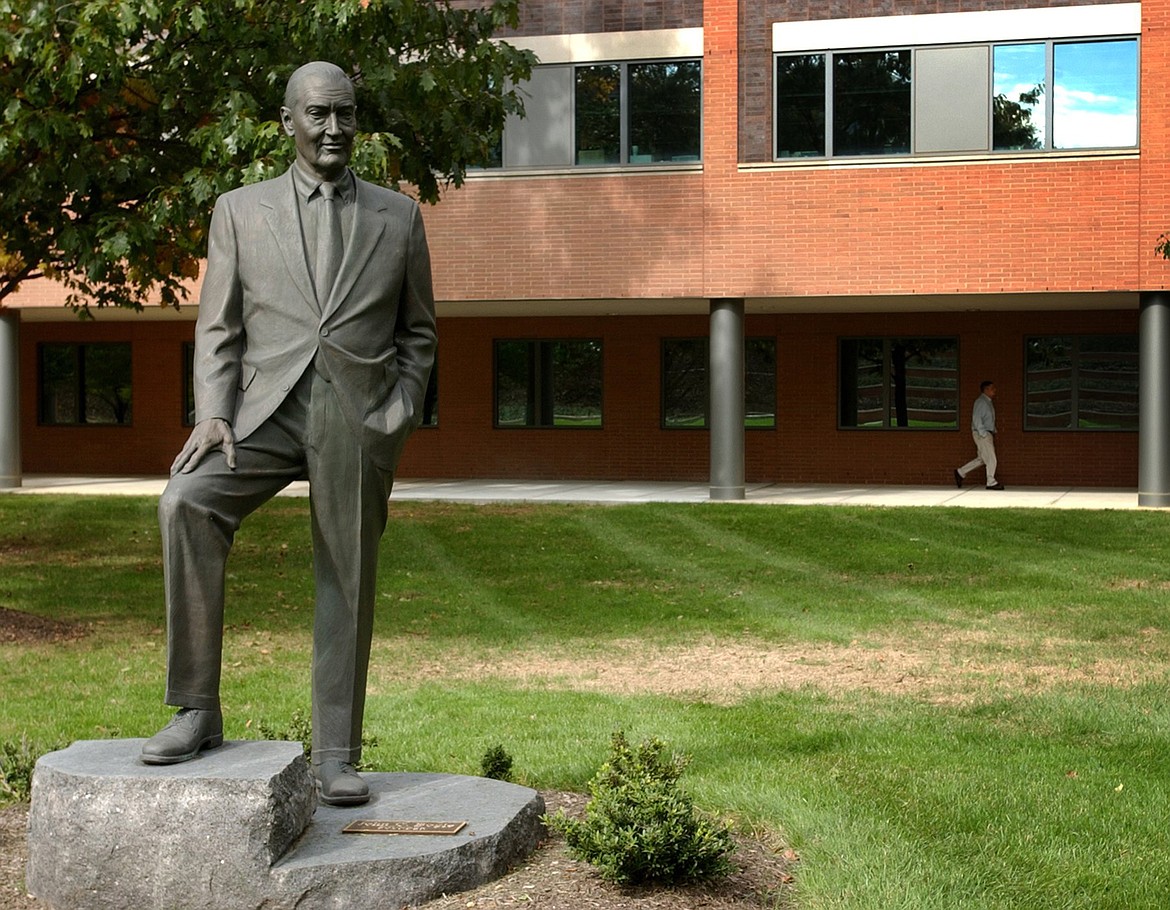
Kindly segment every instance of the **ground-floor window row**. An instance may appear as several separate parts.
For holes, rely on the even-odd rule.
[[[837,422],[840,429],[963,429],[972,390],[960,386],[957,337],[868,337],[838,338]],[[1138,430],[1138,338],[1133,334],[1027,336],[1024,340],[1023,428],[1027,430]],[[603,428],[604,341],[598,337],[561,339],[496,339],[493,343],[493,423],[496,428]],[[37,346],[38,418],[42,425],[129,425],[132,420],[132,350],[130,342],[82,343],[45,342]],[[665,429],[703,429],[709,426],[710,388],[709,343],[707,337],[663,338],[660,344],[660,426]],[[746,429],[774,429],[777,424],[777,338],[748,337],[744,347],[744,408]],[[180,410],[184,426],[194,423],[194,344],[183,342]],[[424,396],[422,425],[439,426],[438,365]]]

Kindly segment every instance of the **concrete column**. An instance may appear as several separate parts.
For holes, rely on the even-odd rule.
[[[710,387],[709,423],[710,427],[710,500],[741,500],[745,498],[745,461],[744,452],[745,382],[744,303],[743,299],[720,299],[710,301],[709,375]]]
[[[0,488],[21,487],[20,407],[19,368],[19,313],[15,310],[0,310]]]
[[[1144,292],[1140,297],[1139,330],[1139,457],[1138,505],[1150,507],[1170,507],[1170,291]]]

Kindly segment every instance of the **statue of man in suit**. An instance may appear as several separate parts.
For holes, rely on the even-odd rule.
[[[168,622],[167,704],[181,708],[163,730],[145,742],[140,759],[153,765],[183,762],[223,742],[219,694],[226,560],[240,521],[293,480],[309,478],[316,595],[312,668],[312,764],[323,803],[348,806],[368,801],[368,785],[357,775],[375,596],[376,566],[393,474],[406,438],[419,422],[436,343],[430,261],[419,207],[406,196],[359,179],[347,168],[357,125],[354,87],[343,71],[330,63],[314,62],[299,68],[289,79],[280,121],[296,147],[296,162],[283,176],[223,194],[215,204],[197,322],[194,373],[197,423],[171,468],[171,477],[159,503]]]

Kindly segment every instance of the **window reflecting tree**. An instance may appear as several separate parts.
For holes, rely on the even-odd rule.
[[[576,164],[608,164],[620,162],[621,146],[621,116],[620,101],[621,69],[618,64],[577,67],[576,72],[575,104]]]
[[[633,163],[697,159],[700,153],[701,95],[701,69],[698,61],[630,64],[628,68],[629,92],[629,161]]]
[[[909,50],[835,54],[833,61],[833,153],[837,155],[867,155],[908,154],[910,149],[911,97],[911,56]]]

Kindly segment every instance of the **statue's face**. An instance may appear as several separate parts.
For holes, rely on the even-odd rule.
[[[306,170],[323,180],[334,181],[342,175],[349,161],[356,131],[356,110],[353,86],[349,80],[335,73],[324,71],[304,75],[291,107],[281,107],[281,119],[286,133],[294,137],[298,160]]]

